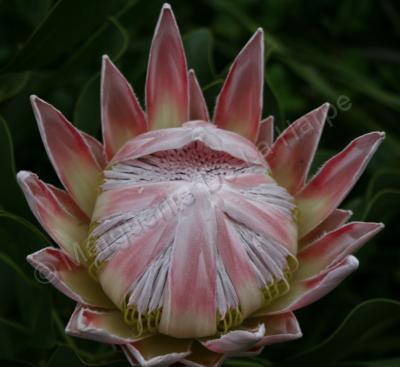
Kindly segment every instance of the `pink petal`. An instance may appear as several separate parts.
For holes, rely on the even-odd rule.
[[[266,156],[270,151],[273,144],[274,126],[274,120],[273,116],[270,116],[265,119],[259,122],[259,129],[258,136],[256,141],[256,145],[263,155],[264,156]]]
[[[355,257],[350,255],[335,265],[326,272],[324,272],[314,278],[291,283],[291,290],[285,295],[279,298],[268,307],[257,312],[258,315],[279,314],[300,309],[318,300],[330,292],[338,285],[351,273],[358,268],[359,261]]]
[[[94,153],[82,133],[78,130],[56,109],[36,96],[32,96],[31,100],[41,136],[48,155],[61,181],[79,206],[90,217],[93,208],[97,192],[96,191],[101,170]]]
[[[130,187],[117,188],[107,191],[103,191],[97,200],[95,209],[92,217],[94,221],[113,216],[114,215],[121,215],[125,213],[138,213],[148,208],[160,205],[163,201],[174,198],[175,192],[182,186],[182,182],[160,182],[162,183],[146,184],[145,190],[141,184]]]
[[[198,341],[194,341],[191,347],[191,354],[184,359],[179,362],[184,366],[197,367],[217,367],[221,366],[226,357],[225,355],[217,353],[212,352],[206,348],[201,345]]]
[[[81,133],[86,142],[89,146],[99,166],[103,168],[106,166],[106,158],[105,156],[103,144],[98,141],[97,139],[86,133],[82,131]]]
[[[46,231],[60,247],[64,249],[74,260],[79,261],[80,249],[80,244],[86,239],[88,231],[89,220],[66,192],[55,188],[41,181],[38,176],[30,172],[24,171],[20,171],[16,177],[24,193],[30,207],[37,219]]]
[[[299,211],[299,233],[301,237],[307,234],[329,216],[341,202],[354,185],[365,168],[368,162],[384,138],[384,133],[375,132],[364,135],[354,140],[341,152],[336,155],[327,162],[296,197]]]
[[[291,252],[295,254],[297,247],[297,234],[291,218],[283,213],[278,209],[271,205],[267,207],[253,200],[249,200],[240,193],[229,190],[224,187],[219,192],[223,200],[224,211],[232,218],[240,223],[245,224],[248,228],[252,229],[256,232],[265,235],[267,238],[272,237],[278,242],[283,244]]]
[[[159,334],[146,339],[141,340],[134,343],[124,345],[123,350],[129,361],[131,362],[132,366],[152,367],[159,366],[169,366],[182,361],[186,356],[190,355],[192,340],[177,339]]]
[[[273,344],[297,339],[303,336],[299,324],[295,316],[292,312],[282,313],[283,314],[265,316],[261,317],[252,318],[245,321],[246,327],[250,327],[261,323],[265,325],[266,331],[265,336],[257,344],[258,348]]]
[[[189,80],[190,102],[190,120],[199,120],[208,121],[210,120],[207,106],[201,89],[195,74],[194,70],[191,69],[189,72]]]
[[[300,266],[295,275],[295,279],[306,279],[317,275],[328,267],[341,261],[347,256],[355,252],[371,238],[383,229],[384,225],[380,223],[352,222],[341,227],[333,231],[328,233],[314,242],[310,244],[300,251],[298,258]]]
[[[103,56],[101,90],[102,124],[105,151],[108,159],[111,159],[123,144],[132,138],[147,131],[147,123],[145,115],[131,86],[122,74],[107,56]]]
[[[174,218],[167,220],[162,220],[155,226],[144,227],[143,229],[136,230],[129,235],[125,235],[126,241],[105,266],[99,275],[99,280],[108,297],[117,305],[122,305],[126,295],[132,285],[138,278],[152,261],[157,257],[166,246],[170,245],[174,235],[174,229],[176,225]]]
[[[185,207],[179,212],[176,234],[172,247],[171,261],[165,289],[163,307],[159,330],[162,333],[180,338],[193,337],[200,337],[215,334],[217,322],[216,317],[217,312],[216,305],[216,253],[215,244],[217,232],[215,214],[210,193],[206,186],[194,184],[191,192],[193,199],[192,204]]]
[[[206,348],[216,353],[229,354],[233,354],[242,352],[254,348],[262,340],[265,335],[265,325],[262,323],[256,327],[252,329],[246,330],[232,330],[218,338],[204,341],[201,342]]]
[[[112,308],[114,307],[105,294],[99,285],[88,273],[85,267],[77,264],[61,251],[54,248],[49,247],[41,250],[28,256],[27,261],[46,279],[60,291],[70,298],[80,303],[97,307]]]
[[[180,128],[173,128],[147,132],[133,139],[124,146],[116,155],[112,160],[112,164],[123,162],[127,160],[131,160],[163,150],[174,149],[178,149],[194,141],[200,141],[210,148],[217,151],[223,151],[237,158],[249,163],[263,166],[267,168],[265,160],[254,144],[237,134],[221,129],[216,128],[214,124],[200,121],[191,121],[186,123]]]
[[[156,28],[151,47],[146,84],[146,104],[147,108],[149,125],[151,129],[158,129],[177,126],[188,120],[189,114],[189,91],[186,61],[182,41],[178,27],[170,5],[165,4],[162,9]]]
[[[218,235],[217,244],[219,253],[223,261],[227,273],[234,287],[240,302],[240,305],[244,318],[261,307],[264,301],[262,293],[260,290],[258,279],[249,257],[244,246],[242,245],[242,241],[236,229],[232,225],[226,216],[221,212],[217,212]]]
[[[303,187],[316,150],[318,145],[329,106],[328,102],[320,107],[303,116],[291,124],[278,138],[272,147],[271,151],[267,154],[266,159],[272,171],[274,178],[291,193],[294,194]]]
[[[66,333],[73,336],[96,341],[109,344],[124,344],[133,342],[147,337],[150,335],[141,336],[140,338],[136,337],[134,329],[124,322],[122,314],[119,310],[101,310],[88,307],[78,304],[66,327]]]
[[[213,118],[218,127],[233,131],[244,136],[250,140],[255,141],[258,133],[258,125],[261,117],[263,93],[264,53],[264,48],[263,33],[262,29],[258,29],[257,31],[238,55],[231,67],[226,80],[218,97]]]
[[[316,227],[304,237],[300,239],[300,243],[299,246],[300,248],[316,240],[324,235],[324,234],[336,229],[347,221],[352,215],[352,211],[348,210],[336,209],[320,224]]]

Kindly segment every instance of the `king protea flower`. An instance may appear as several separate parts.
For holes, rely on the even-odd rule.
[[[34,173],[19,171],[18,179],[32,211],[59,248],[48,247],[28,256],[28,261],[58,289],[78,303],[65,330],[68,334],[120,346],[132,365],[164,366],[176,363],[192,366],[217,366],[228,356],[257,354],[267,345],[299,338],[302,334],[293,311],[308,305],[331,291],[359,265],[352,253],[383,228],[381,223],[347,222],[352,212],[337,208],[359,177],[385,135],[375,131],[355,139],[341,152],[326,162],[312,178],[306,178],[330,107],[325,104],[295,121],[273,142],[273,118],[261,119],[263,84],[263,32],[259,28],[233,63],[217,100],[212,120],[193,70],[188,71],[180,34],[170,5],[164,5],[152,40],[145,91],[147,112],[143,111],[130,85],[109,58],[103,57],[101,97],[103,143],[77,129],[54,107],[34,95],[31,100],[44,146],[65,191],[43,182]]]

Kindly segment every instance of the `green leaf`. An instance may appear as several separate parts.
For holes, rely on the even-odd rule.
[[[100,108],[100,76],[97,74],[89,80],[84,86],[78,98],[74,112],[74,121],[76,126],[80,129],[93,136],[98,137],[100,132],[101,125]]]
[[[21,92],[22,89],[26,86],[30,76],[29,72],[22,72],[20,73],[9,73],[0,75],[0,102],[4,102],[6,100],[11,98],[17,94]]]
[[[72,74],[84,64],[93,64],[93,61],[98,62],[99,70],[101,63],[101,56],[106,54],[114,61],[118,60],[126,51],[129,45],[129,35],[125,29],[120,23],[116,17],[109,17],[107,21],[94,32],[84,44],[72,53],[57,73],[59,75]],[[123,9],[123,11],[119,12],[118,16],[122,15],[127,9],[135,4],[138,0],[131,0],[128,6]]]
[[[0,317],[9,331],[9,338],[23,339],[25,343],[13,343],[8,348],[11,353],[16,353],[26,345],[39,348],[51,347],[55,342],[50,311],[51,305],[50,292],[52,288],[48,287],[41,287],[31,274],[35,273],[26,260],[26,255],[49,243],[48,239],[34,226],[26,220],[11,213],[0,211],[0,278],[8,281],[0,284],[0,290],[4,301],[0,308]],[[17,324],[24,328],[26,332],[21,331]],[[0,354],[4,353],[0,347]],[[9,291],[3,287],[9,287]]]
[[[29,363],[20,362],[13,360],[0,359],[0,364],[1,366],[12,367],[34,367],[34,365]]]
[[[375,193],[379,191],[384,189],[400,187],[400,171],[392,168],[384,168],[374,173],[368,184],[366,198],[366,202],[371,202]]]
[[[16,6],[20,15],[24,18],[33,26],[35,26],[44,19],[49,9],[50,5],[50,0],[37,0],[33,1],[29,0],[15,0]]]
[[[76,367],[80,366],[84,366],[80,360],[72,350],[68,348],[64,347],[59,347],[55,352],[50,360],[47,365],[47,367],[69,367],[73,366]]]
[[[288,359],[278,365],[285,366],[303,365],[308,367],[317,366],[321,366],[321,361],[327,366],[337,366],[338,362],[343,360],[362,350],[367,353],[371,347],[386,334],[400,326],[400,302],[387,299],[375,299],[364,302],[353,309],[334,333],[320,344],[308,350]],[[387,348],[386,353],[392,352],[391,348]],[[400,339],[397,334],[398,343],[400,343]]]
[[[189,33],[183,38],[184,45],[189,68],[194,69],[200,84],[203,86],[213,81],[216,75],[213,57],[213,40],[212,35],[208,29],[204,28],[200,28]]]
[[[4,119],[0,115],[0,165],[1,179],[0,202],[0,209],[2,207],[8,210],[20,213],[21,214],[26,212],[26,205],[21,191],[16,180],[16,174],[12,138],[7,124]]]
[[[97,73],[85,84],[78,98],[74,112],[74,124],[80,129],[93,136],[98,136],[101,127],[100,108],[100,75]],[[95,42],[96,50],[97,54],[99,51],[99,42],[105,44],[102,50],[98,56],[99,61],[100,59],[100,55],[106,53],[115,61],[126,52],[128,41],[128,37],[126,32],[116,19],[112,19],[111,23],[113,26]]]
[[[395,358],[391,359],[385,359],[373,360],[358,362],[352,362],[340,364],[340,367],[396,367],[400,366],[400,358]]]
[[[368,219],[379,220],[385,222],[389,220],[389,218],[400,211],[400,189],[384,189],[375,194],[368,202],[363,215],[362,220],[370,220]]]
[[[79,0],[60,0],[52,7],[47,16],[38,27],[8,66],[6,70],[18,71],[48,67],[57,60],[73,52],[77,45],[81,42],[85,42],[95,30],[111,16],[120,10],[125,1],[121,0],[108,1],[106,0],[87,0],[83,3]]]

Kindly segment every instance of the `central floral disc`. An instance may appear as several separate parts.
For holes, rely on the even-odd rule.
[[[288,279],[296,267],[297,229],[294,216],[295,206],[293,198],[272,179],[261,155],[253,144],[236,134],[221,130],[206,122],[189,122],[182,127],[149,132],[129,141],[117,154],[104,173],[104,179],[94,212],[91,232],[87,245],[92,271],[112,301],[123,311],[125,319],[140,335],[156,331],[176,337],[202,337],[224,332],[240,324],[249,315],[266,305],[289,289]]]

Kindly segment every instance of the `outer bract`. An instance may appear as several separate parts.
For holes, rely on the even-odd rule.
[[[34,95],[31,100],[45,149],[66,191],[42,182],[34,173],[19,171],[18,179],[32,211],[59,248],[47,248],[28,256],[28,261],[62,292],[78,303],[66,329],[70,335],[120,345],[131,365],[150,366],[165,366],[176,363],[192,366],[217,366],[228,356],[258,354],[266,345],[298,338],[302,335],[293,311],[316,301],[334,288],[358,266],[358,261],[352,254],[384,227],[381,223],[346,222],[352,213],[337,208],[355,183],[384,137],[384,133],[374,132],[361,136],[332,158],[309,180],[308,172],[317,147],[329,106],[325,104],[295,121],[273,143],[273,118],[261,119],[263,84],[263,32],[259,29],[236,58],[219,95],[212,120],[193,70],[188,73],[180,34],[170,5],[163,6],[151,47],[146,85],[146,113],[142,108],[128,82],[107,57],[103,58],[101,92],[103,144],[78,130],[55,108]]]

